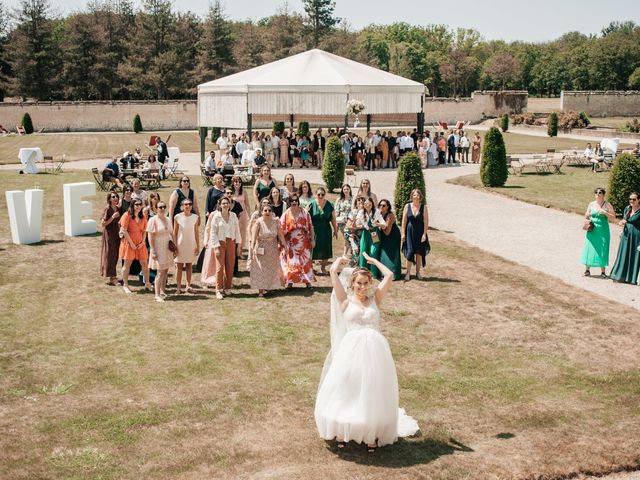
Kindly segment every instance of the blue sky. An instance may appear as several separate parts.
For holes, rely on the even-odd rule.
[[[515,0],[458,0],[451,2],[433,2],[417,0],[406,0],[396,3],[385,0],[336,0],[336,15],[346,19],[353,28],[358,29],[372,23],[385,24],[400,21],[421,25],[433,23],[444,24],[453,27],[475,28],[487,39],[519,40],[540,42],[554,39],[569,31],[579,31],[586,34],[598,34],[603,27],[613,20],[633,20],[640,25],[640,11],[637,0],[540,0],[531,1]],[[238,20],[255,19],[270,15],[285,4],[283,0],[223,0],[227,17]],[[175,0],[174,5],[176,10],[189,10],[199,15],[205,15],[210,0]],[[51,4],[61,15],[85,8],[86,0],[51,0]],[[289,0],[289,10],[302,11],[302,0]],[[19,0],[1,0],[10,7],[19,5]]]

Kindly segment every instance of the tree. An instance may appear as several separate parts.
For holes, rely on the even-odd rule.
[[[143,128],[140,115],[136,114],[133,121],[133,130],[136,134],[144,130],[143,129]]]
[[[420,157],[415,153],[410,153],[401,157],[399,164],[395,187],[394,200],[397,222],[401,224],[404,206],[411,201],[411,192],[415,189],[419,189],[423,195],[423,202],[426,197],[426,190]]]
[[[487,187],[502,187],[506,183],[508,176],[508,168],[506,156],[506,149],[502,135],[497,127],[491,127],[486,133],[484,141],[480,171],[481,180],[483,185]]]
[[[59,69],[58,49],[54,35],[54,23],[49,0],[22,0],[16,14],[16,21],[17,25],[11,36],[12,51],[10,52],[12,69],[14,73],[13,90],[24,99],[31,97],[41,100],[50,99],[56,96],[56,91]]]
[[[341,142],[337,136],[333,136],[328,139],[326,146],[326,149],[322,172],[322,177],[329,192],[341,187],[343,183],[345,172],[344,155],[343,155]]]
[[[501,128],[503,132],[507,132],[509,127],[509,117],[508,113],[504,113],[501,118],[500,128]]]
[[[552,112],[549,117],[548,130],[548,136],[552,137],[556,137],[558,132],[558,115],[556,112]]]
[[[452,95],[455,96],[466,91],[469,81],[473,74],[477,72],[479,65],[477,60],[473,57],[466,55],[464,51],[460,49],[453,49],[440,65],[440,74],[443,80],[451,84],[452,90]]]
[[[304,10],[307,16],[305,24],[312,35],[313,45],[314,49],[318,47],[323,36],[333,27],[339,22],[339,18],[334,17],[335,2],[331,0],[303,0],[303,4]]]
[[[509,53],[497,53],[490,58],[485,65],[484,72],[494,83],[500,85],[500,89],[504,90],[506,85],[514,81],[519,77],[521,68],[518,60]]]
[[[6,94],[9,82],[10,71],[10,67],[7,55],[9,24],[9,16],[4,4],[0,4],[0,102],[3,101]]]
[[[199,81],[206,81],[222,77],[231,72],[236,62],[233,54],[235,41],[235,37],[232,31],[232,26],[225,16],[223,8],[219,0],[217,0],[210,4],[208,14],[203,26],[204,33],[201,40],[199,47],[200,52],[197,60],[197,77]]]
[[[26,134],[31,134],[34,132],[34,128],[32,120],[29,113],[28,112],[23,115],[22,121],[22,125],[24,128]]]
[[[628,198],[631,193],[640,191],[640,160],[635,158],[632,154],[624,153],[617,158],[611,171],[609,179],[609,185],[608,200],[618,215],[623,213],[624,207],[628,205]]]

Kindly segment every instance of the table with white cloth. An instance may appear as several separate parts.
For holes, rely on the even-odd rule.
[[[170,160],[175,161],[179,160],[180,156],[180,149],[177,147],[168,147],[167,150],[168,156]]]
[[[28,174],[35,174],[39,173],[38,167],[34,164],[37,162],[41,162],[45,159],[42,150],[38,147],[31,147],[29,148],[20,148],[18,157],[24,166],[23,171]]]

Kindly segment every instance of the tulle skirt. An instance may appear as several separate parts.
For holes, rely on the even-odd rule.
[[[397,375],[395,366],[387,340],[380,332],[372,328],[363,328],[347,332],[332,356],[330,363],[320,384],[315,407],[315,420],[321,438],[328,440],[336,439],[340,441],[373,444],[377,441],[379,446],[394,443],[399,436],[409,436],[417,432],[418,426],[414,419],[405,415],[403,410],[399,408],[399,399]]]

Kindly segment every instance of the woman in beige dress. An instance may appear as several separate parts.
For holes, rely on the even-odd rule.
[[[472,163],[479,163],[480,159],[481,151],[481,140],[479,132],[475,132],[474,139],[473,137],[472,144]]]
[[[286,135],[282,134],[279,145],[280,151],[280,166],[285,167],[289,167],[289,141]]]
[[[192,293],[191,283],[192,277],[192,265],[197,259],[200,250],[199,241],[198,216],[192,212],[193,202],[187,198],[181,201],[182,213],[177,214],[174,218],[174,227],[173,231],[176,242],[177,249],[175,261],[177,267],[176,278],[177,287],[176,294],[181,294],[182,280],[182,272],[186,270],[186,293]]]
[[[149,268],[158,271],[154,283],[156,302],[163,302],[166,297],[165,288],[169,269],[173,264],[173,254],[169,248],[169,240],[175,242],[171,221],[167,216],[167,206],[165,202],[160,201],[157,205],[157,214],[150,219],[147,225],[147,230],[149,237],[150,250],[149,261]]]
[[[250,284],[252,289],[258,289],[258,297],[263,297],[266,291],[281,289],[284,284],[284,278],[280,262],[280,254],[278,248],[278,243],[286,253],[287,247],[286,241],[280,228],[280,223],[273,215],[272,208],[269,204],[261,205],[261,215],[255,223],[252,232],[252,260],[250,274]]]

